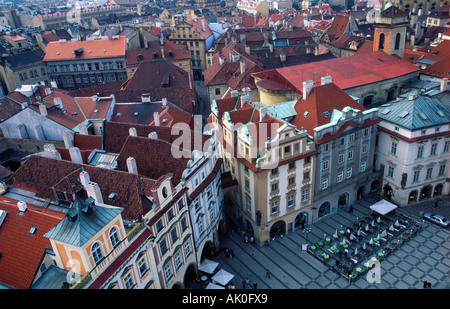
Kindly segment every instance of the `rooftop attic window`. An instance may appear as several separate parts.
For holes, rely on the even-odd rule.
[[[325,111],[324,113],[325,117],[329,117],[330,115],[328,111]]]
[[[36,232],[38,228],[39,227],[34,225],[30,228],[29,235],[34,236],[35,236]]]
[[[84,50],[84,48],[83,47],[76,49],[74,52],[76,57],[80,57]]]

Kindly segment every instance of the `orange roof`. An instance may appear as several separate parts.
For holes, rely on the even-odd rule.
[[[46,47],[44,61],[72,60],[79,59],[101,58],[120,57],[125,56],[126,44],[126,36],[121,36],[115,39],[105,39],[88,41],[50,42]],[[84,48],[83,52],[77,58],[75,51],[80,48]]]
[[[23,216],[18,214],[19,210],[17,205],[18,201],[4,196],[1,197],[0,204],[0,209],[8,212],[4,220],[0,229],[0,248],[2,255],[0,259],[0,281],[18,289],[26,289],[30,287],[40,264],[41,259],[47,247],[51,247],[50,240],[42,235],[58,224],[65,214],[27,203],[27,209]],[[37,227],[36,232],[33,236],[29,234],[30,230],[33,226]]]

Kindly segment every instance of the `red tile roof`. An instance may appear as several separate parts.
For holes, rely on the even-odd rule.
[[[209,24],[206,18],[204,17],[196,17],[191,20],[185,22],[193,26],[200,34],[202,36],[206,39],[213,35],[213,34],[209,26]],[[202,21],[203,22],[205,26],[204,29],[206,31],[203,31],[202,25]]]
[[[50,240],[42,235],[58,224],[65,214],[34,205],[28,203],[26,211],[23,216],[18,214],[17,200],[2,196],[0,199],[0,209],[8,212],[5,219],[0,228],[0,281],[13,287],[20,289],[27,289],[31,286],[39,267],[46,248],[51,248]],[[34,236],[28,234],[33,226],[38,226]]]
[[[389,55],[379,50],[378,52],[366,53],[345,57],[326,60],[294,66],[281,68],[269,71],[253,74],[255,76],[264,79],[276,80],[286,86],[295,89],[298,93],[302,92],[303,87],[302,82],[308,80],[312,80],[316,82],[323,76],[329,75],[332,76],[333,83],[343,90],[378,82],[394,78],[412,73],[417,73],[421,70],[407,61],[395,55]]]
[[[366,109],[352,98],[335,84],[331,83],[325,85],[321,85],[313,88],[308,96],[305,100],[299,99],[293,108],[296,110],[297,115],[292,119],[291,124],[295,125],[298,128],[307,130],[309,135],[314,136],[314,128],[330,123],[330,119],[334,109],[341,110],[347,106],[364,111]],[[328,112],[328,117],[323,113]]]
[[[127,67],[136,66],[144,61],[151,61],[155,60],[154,55],[156,55],[158,59],[162,59],[162,53],[160,41],[148,41],[148,48],[132,49],[126,51],[126,59]],[[169,61],[178,60],[183,60],[190,59],[189,51],[185,48],[184,52],[180,51],[177,45],[168,40],[164,39],[164,54],[165,58]],[[138,58],[138,56],[143,58],[140,61]],[[171,56],[168,54],[171,53]]]
[[[101,58],[120,57],[124,57],[126,48],[126,36],[122,36],[116,39],[107,39],[87,41],[53,42],[49,42],[45,49],[45,54],[44,61],[76,60],[77,57],[74,51],[80,48],[85,48],[79,57],[81,59]]]

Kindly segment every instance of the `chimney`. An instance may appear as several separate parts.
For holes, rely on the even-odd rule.
[[[165,107],[167,106],[167,98],[162,98],[162,106]]]
[[[88,196],[93,198],[94,199],[96,203],[103,203],[103,198],[101,192],[101,190],[98,184],[98,183],[90,181],[87,185],[86,191],[87,191]]]
[[[27,206],[26,202],[22,201],[20,201],[17,203],[18,209],[19,207],[19,212],[23,212],[23,213],[27,210]]]
[[[82,122],[78,125],[79,133],[85,135],[89,135],[89,132],[88,132],[86,123]]]
[[[63,139],[65,147],[65,148],[69,149],[69,148],[73,147],[73,132],[68,130],[64,131],[63,130],[62,136],[63,134]]]
[[[52,100],[54,101],[54,105],[60,108],[61,109],[63,109],[63,106],[62,101],[60,97],[56,97]]]
[[[130,128],[129,129],[129,136],[131,136],[136,137],[137,136],[137,132],[136,128],[132,127]]]
[[[206,31],[205,26],[205,20],[203,19],[202,18],[201,23],[202,31],[205,32]]]
[[[80,179],[81,183],[86,190],[87,190],[87,186],[90,181],[90,177],[88,173],[89,172],[83,171],[80,174]]]
[[[46,106],[44,104],[40,104],[39,107],[40,114],[45,117],[49,115],[48,114]]]
[[[158,137],[157,133],[153,131],[154,132],[151,132],[148,136],[148,138],[153,139],[158,139]]]
[[[268,38],[268,34],[266,31],[263,35],[264,41],[264,45],[262,46],[268,46],[269,43]]]
[[[250,54],[250,47],[247,45],[245,45],[245,52],[248,54]]]
[[[240,34],[240,43],[245,46],[246,44],[246,35],[244,34]]]
[[[219,64],[222,65],[223,65],[225,60],[224,57],[220,56],[219,57]]]
[[[273,50],[273,44],[269,44],[269,50],[272,54]]]
[[[162,125],[160,123],[160,119],[159,114],[158,112],[154,112],[153,117],[154,115],[154,125],[156,126],[158,126]]]
[[[54,88],[58,88],[57,85],[56,81],[51,81],[51,87]]]
[[[245,61],[240,61],[240,70],[241,74],[244,74],[245,72]]]
[[[332,77],[330,75],[326,75],[326,76],[321,77],[321,85],[323,85],[330,84],[332,81]]]
[[[138,174],[136,161],[135,158],[131,157],[130,157],[126,160],[128,171],[128,172],[134,174]]]
[[[445,78],[441,80],[440,91],[443,92],[450,90],[450,87],[448,78]]]
[[[280,60],[281,62],[285,62],[286,60],[286,54],[282,53],[284,54],[280,54]]]
[[[72,147],[70,148],[69,149],[70,155],[72,162],[76,163],[83,164],[83,162],[80,150],[78,147]]]
[[[53,92],[52,88],[45,88],[45,95],[47,96],[53,93]]]
[[[61,160],[61,154],[58,152],[53,144],[45,144],[44,147],[44,156],[47,157],[55,159],[57,159]]]
[[[239,96],[239,91],[235,90],[232,90],[231,93],[231,97],[235,97]]]
[[[302,90],[303,96],[303,100],[307,100],[306,99],[313,88],[314,84],[315,83],[311,80],[307,80],[309,81],[303,81],[303,92]]]

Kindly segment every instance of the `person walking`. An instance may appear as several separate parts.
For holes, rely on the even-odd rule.
[[[267,268],[266,273],[266,277],[269,278],[270,278],[270,272]]]
[[[246,278],[245,281],[245,287],[251,288],[250,287],[250,282],[248,278]]]
[[[243,279],[242,284],[242,289],[245,289],[246,285],[246,281],[247,280]]]
[[[435,211],[436,210],[438,206],[438,202],[436,199],[434,206]]]
[[[350,204],[349,213],[353,213],[353,205],[351,205]]]
[[[258,286],[257,282],[254,282],[253,285],[254,289],[257,289],[257,284]]]

